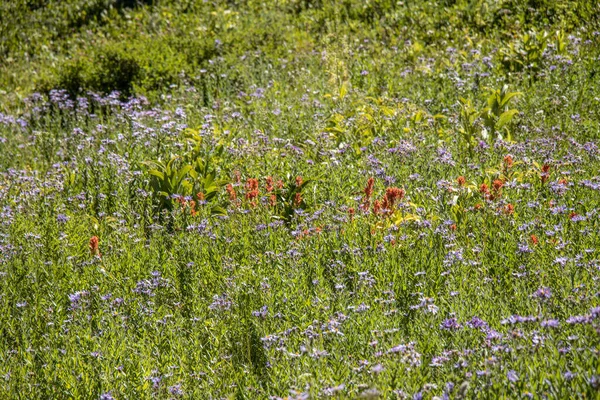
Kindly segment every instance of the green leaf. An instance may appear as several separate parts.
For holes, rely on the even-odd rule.
[[[346,96],[348,92],[348,83],[346,80],[342,85],[340,89],[339,96],[342,101]]]
[[[502,113],[496,123],[497,128],[500,129],[507,124],[510,123],[514,116],[514,115],[518,113],[519,111],[515,109],[511,109],[513,110],[508,110]]]
[[[175,185],[179,185],[181,182],[190,171],[193,167],[190,165],[184,165],[186,166],[182,167],[178,174],[175,177],[175,182],[174,180]]]
[[[500,107],[504,107],[510,100],[516,96],[523,94],[520,92],[512,92],[510,93],[506,93],[502,99],[501,104],[500,102]]]
[[[220,206],[213,206],[211,209],[211,215],[227,215],[227,210]]]
[[[164,174],[161,172],[157,170],[150,170],[147,172],[151,175],[155,176],[161,180],[164,180]]]

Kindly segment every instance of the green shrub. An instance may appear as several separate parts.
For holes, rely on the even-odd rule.
[[[129,54],[125,49],[115,48],[108,48],[105,53],[97,57],[97,66],[94,70],[90,78],[89,85],[91,89],[106,93],[116,90],[125,96],[132,95],[134,84],[142,78],[142,69],[139,62],[134,55]]]

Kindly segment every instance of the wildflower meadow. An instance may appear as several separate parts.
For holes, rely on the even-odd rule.
[[[600,387],[600,4],[591,0],[403,0],[7,0],[0,3],[0,399],[28,399],[599,399]]]

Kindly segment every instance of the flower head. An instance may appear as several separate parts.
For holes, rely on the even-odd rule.
[[[92,236],[89,241],[89,246],[91,255],[100,257],[101,255],[99,249],[99,240],[97,236]]]

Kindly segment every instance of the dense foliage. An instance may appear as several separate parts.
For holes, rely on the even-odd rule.
[[[440,0],[436,1],[334,0],[229,1],[15,0],[0,2],[0,398],[6,398],[422,398],[597,398],[600,394],[600,147],[600,10],[595,1],[537,0]]]

